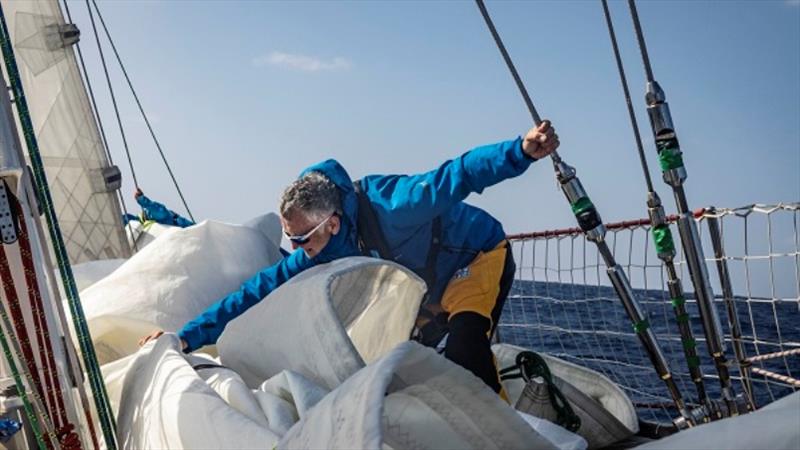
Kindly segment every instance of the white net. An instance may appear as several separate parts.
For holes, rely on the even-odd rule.
[[[499,340],[549,353],[600,371],[622,387],[637,406],[642,419],[660,421],[676,416],[667,391],[650,364],[606,275],[604,265],[593,243],[587,241],[577,228],[510,236],[518,268],[515,284],[507,300],[498,330]],[[741,328],[740,342],[746,358],[753,358],[751,381],[757,404],[762,406],[800,388],[800,275],[800,202],[774,205],[753,205],[732,209],[705,209],[697,213],[709,274],[728,347],[726,355],[732,363],[736,362],[727,307],[733,303]],[[693,404],[697,396],[690,378],[666,284],[667,276],[653,246],[648,219],[608,224],[607,240],[619,264],[624,268],[657,336],[686,400]],[[672,227],[678,253],[676,263],[686,294],[688,310],[702,365],[707,390],[714,398],[719,398],[719,382],[707,351],[690,279],[678,241],[677,230]],[[723,261],[727,266],[732,294],[726,304],[717,261]],[[716,221],[720,230],[719,243],[726,256],[716,259],[709,226]],[[731,370],[737,394],[743,392],[743,375],[735,365]]]

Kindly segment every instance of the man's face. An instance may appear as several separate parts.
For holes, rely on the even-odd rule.
[[[323,250],[330,240],[332,236],[338,234],[340,227],[340,220],[338,215],[325,216],[320,219],[319,217],[311,217],[301,212],[295,212],[287,215],[287,217],[281,217],[281,221],[284,234],[292,236],[303,236],[307,234],[316,227],[319,226],[315,231],[308,236],[308,241],[302,244],[292,240],[289,241],[293,250],[301,247],[309,258],[313,258]]]

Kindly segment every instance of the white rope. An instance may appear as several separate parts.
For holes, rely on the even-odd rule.
[[[772,378],[795,387],[800,388],[800,380],[784,375],[779,374],[763,369],[756,367],[752,368],[753,373],[761,375]]]
[[[752,357],[746,358],[745,361],[750,362],[756,362],[763,361],[771,359],[784,357],[794,355],[800,355],[800,347],[795,349],[789,350],[760,355]]]

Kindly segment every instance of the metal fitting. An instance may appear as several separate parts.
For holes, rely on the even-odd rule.
[[[3,244],[10,244],[15,242],[18,238],[18,234],[16,225],[15,216],[12,212],[10,197],[11,193],[7,189],[7,185],[5,180],[0,180],[0,234]]]
[[[681,412],[681,416],[673,420],[673,424],[680,430],[686,429],[703,423],[709,422],[711,419],[711,414],[704,404],[693,408],[686,408]]]
[[[668,290],[671,298],[683,297],[683,290],[681,280],[676,278],[677,279],[671,279],[667,281]]]
[[[679,167],[679,168],[667,170],[662,173],[663,179],[667,184],[674,188],[682,186],[687,177],[687,173],[685,167]]]
[[[652,206],[648,198],[648,213],[652,226],[654,227],[666,224],[666,214],[663,206],[659,203],[654,206]]]
[[[553,160],[554,167],[556,174],[557,179],[561,185],[576,177],[576,170],[571,166],[567,164],[561,160]]]
[[[603,242],[606,234],[606,228],[602,223],[590,230],[586,231],[585,232],[586,237],[589,241],[600,244],[599,243]]]
[[[648,106],[666,102],[666,98],[665,93],[657,81],[654,80],[646,83],[646,92],[645,99]]]
[[[45,45],[49,51],[55,51],[67,48],[79,42],[80,38],[80,32],[76,25],[69,23],[65,24],[53,24],[45,26],[43,30],[44,35]]]
[[[660,136],[665,133],[670,132],[675,129],[674,128],[669,108],[668,103],[659,103],[647,107],[648,115],[650,119],[653,131],[655,136]]]
[[[571,205],[582,198],[587,197],[585,190],[579,180],[573,176],[572,178],[562,185],[562,189]]]

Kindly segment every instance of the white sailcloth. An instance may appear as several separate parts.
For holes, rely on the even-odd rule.
[[[121,222],[121,213],[116,193],[105,181],[109,164],[83,83],[72,47],[62,45],[57,26],[65,23],[57,0],[17,1],[1,0],[32,120],[58,219],[71,263],[129,257],[130,250]]]

